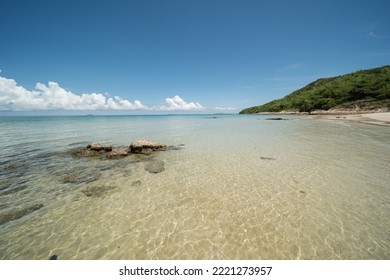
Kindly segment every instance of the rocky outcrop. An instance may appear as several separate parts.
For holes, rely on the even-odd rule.
[[[147,140],[138,140],[131,143],[129,148],[130,152],[130,153],[139,154],[150,154],[154,151],[161,151],[166,150],[167,146],[162,144],[156,143],[158,142],[154,142]]]
[[[93,143],[89,144],[84,148],[79,148],[72,151],[71,154],[76,157],[105,157],[109,159],[116,159],[125,157],[131,154],[138,154],[149,155],[156,151],[163,151],[167,150],[167,146],[159,143],[146,140],[138,140],[131,143],[129,147],[125,147],[123,146],[116,148],[106,145],[102,145],[98,143]],[[170,146],[169,149],[170,150],[176,149],[174,146]]]
[[[107,146],[102,145],[99,143],[92,143],[88,145],[87,146],[86,148],[92,151],[101,151],[108,152],[112,151],[112,146],[107,145]]]
[[[170,146],[147,140],[138,140],[132,142],[129,147],[123,146],[115,148],[97,143],[88,144],[86,147],[73,150],[71,154],[76,157],[96,157],[102,159],[120,159],[128,156],[132,156],[132,160],[136,162],[148,162],[145,166],[145,170],[150,173],[159,173],[165,171],[164,162],[160,160],[155,160],[155,157],[151,154],[157,151],[171,151],[183,149],[184,143],[177,146]],[[77,171],[65,175],[62,180],[63,183],[89,183],[98,180],[100,176],[100,173],[89,173]],[[83,193],[87,196],[99,196],[106,191],[110,187],[91,187],[84,190]],[[111,166],[99,166],[100,171],[106,170],[111,168]],[[133,185],[138,185],[141,183],[137,181]]]
[[[112,151],[112,146],[105,146],[98,143],[90,143],[92,144],[88,144],[85,148],[81,148],[73,150],[71,153],[73,156],[78,157],[97,157],[103,155]]]
[[[106,154],[106,157],[109,159],[119,159],[125,157],[129,155],[129,149],[126,147],[121,147],[114,149]]]

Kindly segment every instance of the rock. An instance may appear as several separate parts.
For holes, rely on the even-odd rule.
[[[112,151],[112,146],[108,146],[108,145],[105,146],[98,143],[91,143],[86,146],[86,148],[82,148],[76,149],[71,152],[72,155],[76,157],[95,157],[103,155]]]
[[[112,169],[114,165],[101,165],[100,167],[99,165],[99,170],[102,171],[108,170]]]
[[[12,174],[18,177],[20,177],[25,173],[28,171],[28,165],[25,163],[9,163],[4,166],[3,165],[2,171],[7,174]]]
[[[3,171],[10,172],[12,172],[18,169],[20,167],[16,164],[9,164],[3,167]]]
[[[145,170],[149,172],[150,173],[159,173],[164,171],[165,169],[164,165],[165,165],[163,161],[153,161],[145,166]]]
[[[91,149],[83,148],[78,148],[80,149],[76,149],[72,151],[71,150],[71,155],[75,157],[88,157],[99,156],[100,154],[98,152],[90,150]]]
[[[57,260],[58,256],[57,255],[53,255],[48,259],[51,260]]]
[[[306,197],[307,195],[307,193],[305,191],[301,190],[299,190],[299,197]]]
[[[132,182],[131,186],[140,186],[141,185],[141,181],[139,180],[135,180],[137,181]]]
[[[77,157],[98,157],[105,153],[103,152],[105,151],[99,151],[93,150],[86,148],[78,148],[80,149],[76,149],[71,152],[72,156]]]
[[[81,191],[88,197],[101,197],[105,195],[109,192],[116,188],[108,185],[104,185],[102,186],[89,186],[85,189]]]
[[[93,151],[103,151],[108,152],[112,151],[112,146],[104,146],[99,143],[92,143],[87,145],[87,149],[89,149]]]
[[[289,120],[287,119],[282,118],[278,117],[276,118],[267,118],[264,120]]]
[[[88,173],[82,172],[74,172],[69,174],[68,174],[63,177],[63,183],[89,183],[97,180],[100,178],[101,174],[97,172]]]
[[[277,160],[275,158],[267,157],[259,157],[263,160]]]
[[[148,154],[133,154],[131,155],[133,160],[138,163],[139,162],[149,162],[155,159],[154,155]]]
[[[106,154],[106,157],[109,159],[117,159],[125,157],[129,155],[129,149],[125,147],[122,147],[115,149]]]
[[[146,140],[138,140],[131,143],[129,149],[131,153],[138,154],[150,154],[154,151],[159,151],[166,150],[166,145],[161,144],[154,142]]]
[[[21,218],[40,209],[45,206],[42,204],[34,204],[36,205],[19,210],[6,214],[1,214],[0,217],[0,225],[8,222],[14,220]]]
[[[179,150],[184,149],[182,147],[178,146],[169,146],[165,149],[168,151],[177,150]]]
[[[146,140],[139,140],[132,142],[128,148],[123,146],[113,149],[113,147],[106,145],[102,145],[98,143],[93,143],[89,144],[84,148],[75,149],[70,153],[76,157],[100,157],[104,156],[109,159],[117,159],[125,157],[131,154],[151,155],[154,151],[158,151],[167,150],[167,146],[159,143]]]

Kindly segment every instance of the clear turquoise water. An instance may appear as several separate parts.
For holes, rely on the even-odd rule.
[[[288,117],[289,121],[266,121],[264,116],[216,115],[171,115],[159,116],[0,117],[0,218],[18,214],[20,218],[0,224],[0,259],[47,259],[55,253],[61,259],[390,259],[390,131],[389,127],[352,123],[340,120],[311,120],[299,117]],[[182,149],[156,153],[152,158],[165,162],[165,171],[157,174],[148,173],[145,169],[146,161],[136,161],[131,158],[108,160],[71,157],[70,151],[94,141],[115,146],[128,145],[135,139],[147,139],[174,146],[184,145]],[[85,190],[99,188],[105,191],[95,196],[87,196]],[[82,181],[66,182],[67,175],[84,176]],[[28,214],[23,211],[37,205],[41,208]]]

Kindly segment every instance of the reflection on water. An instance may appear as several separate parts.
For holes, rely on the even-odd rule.
[[[308,120],[293,117],[286,121],[268,121],[260,116],[219,116],[215,119],[204,116],[131,116],[127,117],[88,117],[2,118],[0,124],[1,149],[0,164],[0,259],[48,259],[55,254],[60,259],[390,259],[390,172],[390,132],[388,128],[361,124],[350,124],[340,121]],[[183,148],[156,153],[142,159],[131,157],[113,160],[94,158],[73,158],[68,151],[94,141],[115,145],[127,145],[134,139],[149,139]],[[147,172],[144,167],[152,161],[163,161],[165,170],[156,174]]]

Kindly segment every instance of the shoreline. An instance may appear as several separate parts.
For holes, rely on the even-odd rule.
[[[385,126],[390,126],[390,112],[374,112],[376,113],[370,112],[353,112],[346,113],[341,113],[318,114],[306,115],[311,119],[337,120],[351,121],[356,122],[368,124],[378,125]]]
[[[332,111],[323,111],[303,112],[286,111],[278,112],[266,112],[256,113],[256,115],[296,115],[303,116],[309,119],[339,120],[343,120],[375,125],[390,126],[390,112],[386,110],[366,111],[344,111],[334,110]]]

